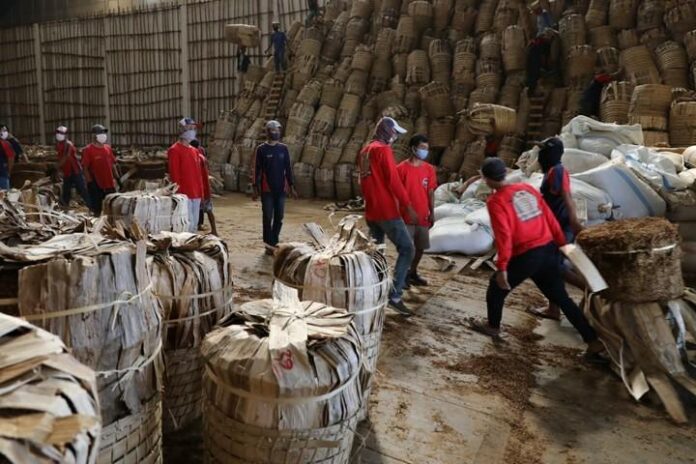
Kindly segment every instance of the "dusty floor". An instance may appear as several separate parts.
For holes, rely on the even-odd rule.
[[[407,302],[417,310],[417,316],[406,321],[389,310],[384,332],[378,374],[370,405],[370,421],[363,424],[356,444],[355,463],[474,464],[503,463],[507,464],[696,463],[696,405],[689,403],[690,424],[682,427],[671,423],[659,404],[649,399],[638,404],[629,397],[618,378],[608,370],[587,365],[580,360],[581,341],[567,322],[538,322],[524,312],[525,307],[542,305],[543,299],[533,286],[523,286],[510,296],[504,317],[506,332],[503,343],[497,345],[464,327],[466,317],[485,315],[485,291],[490,271],[461,269],[464,259],[456,258],[459,265],[447,273],[438,271],[435,261],[426,257],[423,263],[424,275],[432,282],[429,288],[408,293]],[[220,232],[228,241],[235,268],[238,303],[269,295],[271,258],[262,255],[260,205],[241,195],[228,195],[214,202]],[[303,240],[302,223],[312,221],[331,227],[323,201],[288,201],[282,240]],[[169,438],[165,463],[202,463],[200,425]]]

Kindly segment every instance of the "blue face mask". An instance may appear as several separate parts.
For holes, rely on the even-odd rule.
[[[428,157],[429,151],[428,149],[417,149],[415,154],[420,160],[424,160]]]

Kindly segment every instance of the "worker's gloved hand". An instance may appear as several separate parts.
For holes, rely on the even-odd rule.
[[[508,281],[507,271],[498,271],[495,276],[497,285],[502,289],[505,290],[511,290],[511,287]]]

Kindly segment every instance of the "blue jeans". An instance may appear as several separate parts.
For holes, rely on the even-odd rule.
[[[83,175],[80,173],[78,174],[73,174],[69,176],[64,176],[62,191],[61,202],[64,207],[68,207],[72,196],[72,189],[75,188],[75,189],[85,202],[88,208],[91,207],[88,193]]]
[[[262,193],[261,197],[262,207],[263,235],[263,240],[266,245],[275,246],[279,243],[279,237],[283,223],[285,199],[286,197],[285,193]]]
[[[395,265],[393,287],[389,298],[397,301],[401,299],[405,285],[408,272],[415,254],[415,247],[411,236],[403,220],[401,219],[396,219],[376,222],[368,221],[367,222],[371,235],[378,244],[383,244],[386,236],[396,247],[398,253],[398,257]]]
[[[275,50],[274,53],[274,58],[275,70],[276,72],[280,72],[285,70],[285,66],[284,57],[285,51],[286,50],[283,49],[279,50]]]
[[[5,176],[1,177],[0,178],[0,190],[9,190],[10,188],[10,180],[9,176],[7,177],[3,177]]]

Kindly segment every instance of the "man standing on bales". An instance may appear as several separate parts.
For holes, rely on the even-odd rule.
[[[271,43],[265,53],[268,55],[270,53],[270,49],[273,48],[273,53],[275,69],[275,72],[285,72],[285,53],[287,42],[287,35],[282,31],[280,31],[280,22],[274,21],[272,25],[273,31],[271,35]]]

